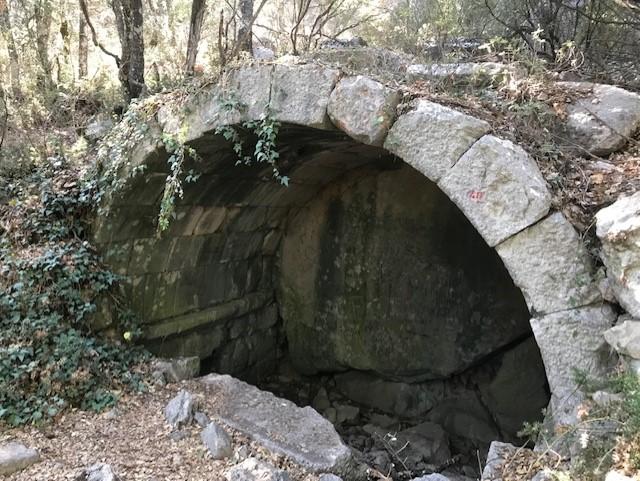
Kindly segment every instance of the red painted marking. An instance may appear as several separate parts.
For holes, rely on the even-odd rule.
[[[472,200],[476,202],[482,202],[484,199],[485,193],[484,191],[470,190],[467,195]]]

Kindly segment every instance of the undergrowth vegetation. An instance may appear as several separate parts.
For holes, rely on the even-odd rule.
[[[41,422],[56,415],[66,407],[100,410],[113,404],[122,390],[138,390],[144,388],[141,364],[147,354],[129,343],[137,334],[134,316],[118,302],[118,285],[121,279],[105,267],[88,241],[89,218],[96,204],[96,181],[84,180],[81,172],[67,164],[63,157],[52,157],[24,177],[14,179],[8,185],[10,201],[0,207],[0,421],[12,425]],[[97,335],[89,324],[89,319],[107,298],[114,307],[111,338]]]

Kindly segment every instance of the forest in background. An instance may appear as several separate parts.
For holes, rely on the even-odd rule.
[[[96,114],[120,115],[130,100],[179,86],[194,77],[215,77],[228,62],[257,55],[303,54],[311,50],[357,38],[354,43],[399,50],[416,56],[419,60],[446,61],[453,45],[454,56],[487,53],[478,47],[491,42],[494,54],[504,54],[498,60],[513,60],[514,52],[536,59],[551,70],[579,70],[581,77],[637,89],[640,85],[637,68],[637,46],[640,42],[640,3],[636,0],[0,0],[0,163],[22,166],[24,162],[53,155],[61,143],[73,144],[76,136]]]

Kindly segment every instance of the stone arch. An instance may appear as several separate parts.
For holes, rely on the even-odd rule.
[[[300,209],[326,184],[346,171],[373,161],[383,165],[399,158],[436,185],[455,204],[491,248],[495,250],[524,297],[531,316],[531,326],[542,355],[552,395],[551,404],[555,423],[573,423],[580,397],[573,380],[573,367],[597,374],[607,368],[608,358],[601,334],[613,323],[614,311],[602,300],[593,276],[593,265],[580,237],[561,212],[553,212],[551,195],[535,162],[521,147],[492,135],[488,123],[429,100],[417,100],[397,116],[396,111],[402,98],[397,91],[364,76],[343,76],[340,71],[313,64],[301,65],[261,64],[229,71],[218,84],[203,89],[184,107],[162,106],[149,132],[140,141],[120,174],[125,186],[107,199],[106,214],[97,221],[95,238],[109,262],[131,278],[129,289],[133,305],[149,322],[144,329],[148,343],[164,343],[166,350],[176,335],[202,358],[211,355],[212,347],[221,347],[223,335],[216,323],[228,319],[261,324],[267,330],[276,322],[277,308],[260,287],[272,277],[276,250],[282,237],[282,223],[291,209]],[[284,125],[281,139],[283,168],[296,163],[291,185],[284,189],[272,181],[269,167],[234,167],[235,159],[229,148],[215,133],[216,128],[262,118],[268,114]],[[187,190],[168,234],[159,240],[154,236],[157,205],[165,184],[167,155],[160,141],[162,134],[179,134],[209,162],[201,168],[200,187]],[[207,262],[206,255],[225,259],[225,265]],[[230,356],[245,357],[250,354],[237,349]],[[223,236],[221,226],[235,226]],[[207,198],[206,209],[198,201]],[[307,160],[298,166],[295,159]]]

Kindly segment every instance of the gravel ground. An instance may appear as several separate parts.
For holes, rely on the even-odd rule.
[[[28,427],[6,430],[0,434],[0,443],[17,440],[39,451],[43,461],[20,472],[7,477],[7,481],[51,481],[74,480],[84,468],[98,462],[111,464],[115,472],[125,481],[211,481],[224,480],[224,473],[226,469],[242,460],[239,450],[257,458],[265,460],[277,467],[288,471],[293,481],[317,481],[317,476],[308,473],[282,456],[272,454],[240,434],[229,429],[234,441],[234,457],[224,461],[213,461],[199,438],[200,427],[194,426],[184,430],[189,434],[185,439],[174,441],[169,438],[170,426],[164,422],[163,407],[182,387],[188,390],[200,400],[200,408],[215,421],[215,400],[205,396],[201,385],[194,380],[165,387],[152,387],[150,392],[121,398],[115,410],[99,414],[80,411],[71,411],[57,419],[54,423],[41,427]]]

